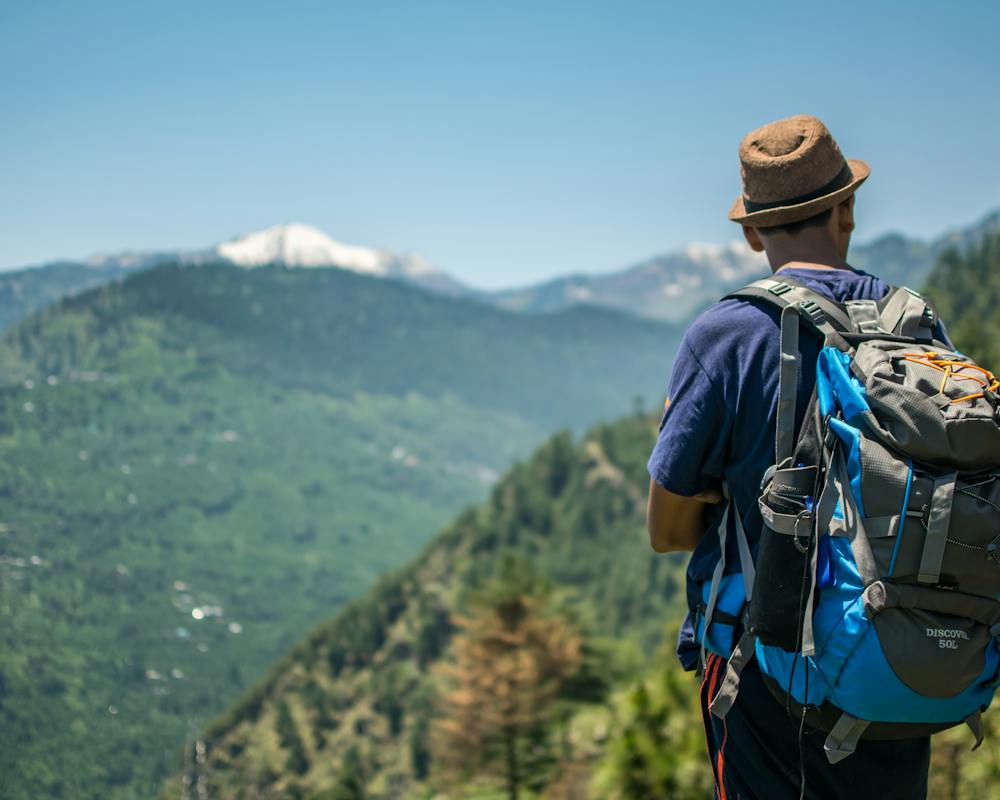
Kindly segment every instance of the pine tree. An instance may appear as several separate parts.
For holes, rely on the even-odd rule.
[[[542,783],[540,762],[552,755],[549,729],[555,702],[565,681],[577,671],[581,656],[581,640],[567,621],[550,613],[543,596],[529,594],[509,585],[499,587],[468,616],[453,620],[459,632],[453,643],[454,661],[439,670],[452,685],[440,703],[442,717],[435,725],[432,738],[433,762],[443,780],[466,780],[475,776],[502,780],[509,800],[518,800],[522,788]]]
[[[368,796],[365,788],[368,771],[365,766],[364,759],[356,746],[351,746],[345,753],[340,768],[337,772],[335,784],[330,791],[322,795],[322,800],[365,800]]]

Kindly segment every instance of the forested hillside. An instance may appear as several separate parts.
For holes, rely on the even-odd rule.
[[[6,337],[2,355],[7,387],[0,391],[0,699],[0,794],[4,799],[149,797],[176,766],[184,740],[233,699],[310,628],[371,586],[378,575],[407,561],[457,510],[483,497],[501,470],[558,426],[578,426],[628,411],[637,395],[660,395],[676,340],[672,329],[595,309],[529,318],[334,269],[303,270],[164,266],[73,298],[27,320]]]
[[[108,283],[126,274],[126,270],[118,267],[89,267],[76,263],[54,263],[0,274],[0,332],[7,330],[33,313],[68,296]]]
[[[677,617],[681,561],[652,554],[643,528],[645,460],[655,436],[655,422],[643,416],[596,428],[578,443],[562,433],[504,476],[480,507],[467,511],[434,540],[413,564],[381,580],[375,589],[297,645],[235,709],[209,726],[193,747],[186,772],[167,787],[166,797],[180,797],[184,778],[212,798],[260,797],[417,798],[429,785],[458,798],[474,785],[491,797],[489,786],[504,786],[488,753],[481,770],[457,768],[442,737],[449,689],[461,676],[450,675],[439,666],[459,642],[467,651],[464,681],[473,688],[495,679],[512,694],[537,692],[538,682],[506,685],[502,647],[487,659],[475,659],[475,646],[505,602],[524,602],[540,620],[558,620],[578,643],[573,665],[547,698],[531,694],[535,715],[522,713],[513,748],[520,759],[519,784],[522,793],[578,783],[589,771],[613,720],[605,706],[614,685],[631,676],[661,640],[669,619]],[[491,693],[481,690],[477,719],[488,718]],[[490,732],[461,726],[465,736],[488,741]],[[469,767],[477,758],[474,749],[460,749]],[[516,638],[521,628],[512,623],[507,635]]]
[[[1000,372],[1000,232],[969,246],[965,251],[951,250],[945,253],[927,282],[926,291],[933,300],[952,337],[964,351],[973,356],[995,372]]]

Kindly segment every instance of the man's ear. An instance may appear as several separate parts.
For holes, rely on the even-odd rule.
[[[839,231],[843,233],[852,233],[855,227],[854,215],[853,211],[854,207],[855,196],[853,194],[838,205],[836,210],[838,226]]]
[[[751,249],[756,252],[764,252],[764,245],[756,229],[748,226],[742,226],[744,236]]]

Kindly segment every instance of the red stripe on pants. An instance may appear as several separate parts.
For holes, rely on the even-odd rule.
[[[711,736],[711,720],[709,708],[719,686],[720,680],[726,668],[726,661],[716,654],[708,653],[702,684],[706,734]],[[707,741],[710,761],[716,785],[716,795],[719,800],[727,800],[726,792],[723,779],[724,769],[723,749],[727,738],[727,731],[725,731],[722,744],[716,757],[712,759],[712,747]],[[704,692],[707,684],[707,693]]]

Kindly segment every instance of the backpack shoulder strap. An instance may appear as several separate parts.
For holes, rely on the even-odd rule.
[[[852,315],[840,304],[793,281],[766,278],[754,282],[726,297],[760,300],[780,309],[780,355],[776,423],[775,464],[779,466],[792,455],[795,441],[796,399],[801,357],[799,351],[799,318],[804,321],[825,340],[840,339],[839,333],[857,330]]]
[[[758,280],[725,296],[726,298],[755,299],[763,301],[781,310],[787,307],[793,307],[809,327],[825,338],[833,334],[855,332],[856,327],[850,315],[844,306],[822,295],[787,277],[778,278],[777,276]]]

